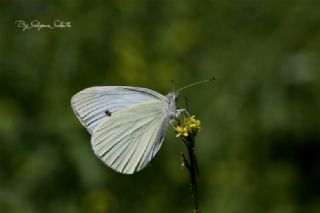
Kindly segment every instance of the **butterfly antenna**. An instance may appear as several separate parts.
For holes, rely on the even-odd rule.
[[[176,91],[177,92],[179,92],[189,87],[190,87],[200,84],[208,82],[215,80],[217,79],[213,76],[214,77],[212,77],[209,79],[202,81],[190,84],[183,87]]]
[[[169,81],[171,82],[172,93],[173,91],[174,93],[174,80]]]

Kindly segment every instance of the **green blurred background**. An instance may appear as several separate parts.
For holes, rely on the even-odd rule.
[[[180,152],[186,150],[170,128],[165,141],[152,166],[135,175],[123,175],[115,173],[96,158],[90,148],[90,136],[77,120],[70,106],[70,97],[84,88],[101,85],[129,85],[149,88],[165,94],[171,90],[170,79],[174,79],[176,88],[216,75],[218,81],[185,90],[178,104],[183,108],[184,104],[183,96],[189,97],[189,110],[201,120],[203,128],[197,139],[197,156],[200,169],[199,185],[201,210],[205,213],[281,213],[320,212],[320,132],[319,128],[320,90],[319,78],[320,70],[320,1],[316,0],[207,0],[203,1],[191,0],[135,0],[88,1],[80,0],[50,1],[32,0],[0,0],[0,213],[62,212],[67,213],[89,212],[94,213],[125,212],[192,212],[192,201],[189,189],[189,177],[187,172],[181,169]],[[46,25],[57,19],[73,22],[71,28],[32,30],[24,32],[13,23],[18,20],[29,22],[36,19]]]

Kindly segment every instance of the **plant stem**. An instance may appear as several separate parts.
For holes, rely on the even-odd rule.
[[[197,166],[196,160],[194,152],[194,138],[192,138],[190,137],[188,141],[185,142],[186,145],[188,150],[189,160],[189,168],[191,184],[191,188],[192,194],[194,201],[194,213],[200,213],[199,204],[199,199],[197,186],[197,182],[196,178],[197,178],[196,172]]]

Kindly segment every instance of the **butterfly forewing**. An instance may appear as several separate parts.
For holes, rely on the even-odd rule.
[[[139,171],[149,164],[149,163],[156,154],[161,146],[169,124],[169,118],[167,114],[168,106],[167,102],[159,100],[152,100],[143,103],[132,105],[114,113],[111,117],[102,121],[96,128],[91,139],[91,144],[95,153],[106,165],[119,172],[129,174]]]
[[[135,87],[106,86],[100,87],[93,87],[85,89],[81,91],[72,97],[71,104],[74,111],[78,118],[81,122],[88,130],[92,134],[97,126],[103,121],[113,117],[113,114],[129,106],[137,104],[143,103],[154,100],[160,100],[165,101],[166,97],[154,91],[148,89]]]

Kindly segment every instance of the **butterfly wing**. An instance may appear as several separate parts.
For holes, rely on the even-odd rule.
[[[129,174],[139,171],[149,164],[160,148],[164,139],[169,123],[170,117],[167,115],[168,105],[166,101],[156,100],[146,102],[130,106],[115,113],[110,118],[102,121],[97,127],[92,135],[91,142],[92,147],[96,155],[108,166],[120,173]]]
[[[104,86],[100,87],[93,87],[85,89],[81,91],[72,97],[71,102],[72,107],[75,113],[82,124],[86,127],[90,134],[92,134],[97,126],[101,123],[101,121],[110,117],[113,117],[112,114],[121,110],[129,106],[137,104],[154,100],[166,100],[166,97],[154,91],[148,89],[135,87],[109,86]]]

